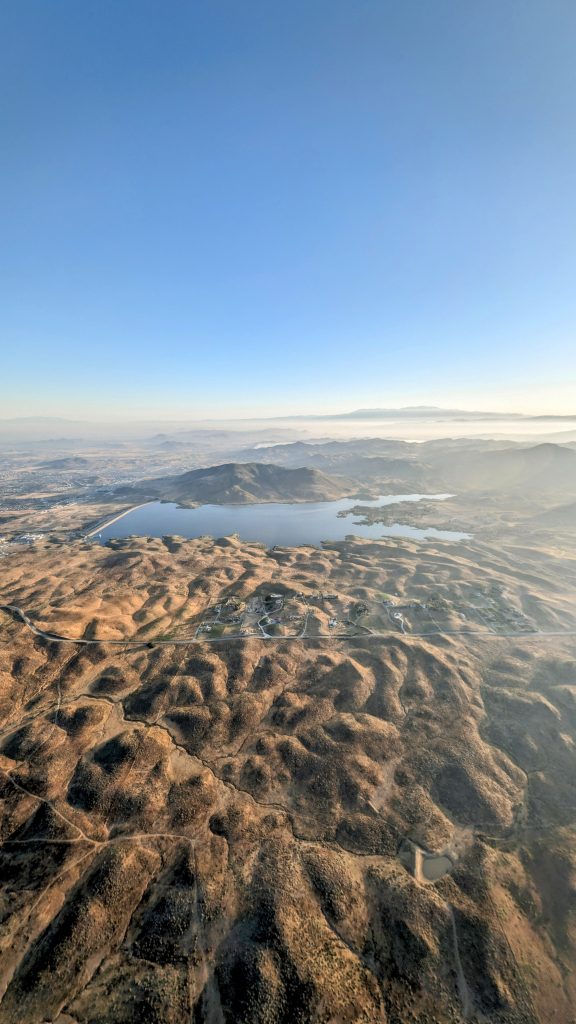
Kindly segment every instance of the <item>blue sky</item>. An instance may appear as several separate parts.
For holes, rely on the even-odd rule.
[[[38,414],[173,417],[318,411],[420,402],[478,407],[576,412],[576,6],[572,0],[291,0],[290,4],[266,0],[4,0],[0,15],[0,114],[3,157],[0,166],[0,329],[1,335],[0,416]]]

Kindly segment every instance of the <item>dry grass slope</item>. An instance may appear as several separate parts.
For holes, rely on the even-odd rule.
[[[104,641],[78,647],[44,640],[7,615],[2,615],[0,764],[2,900],[0,931],[1,1024],[128,1024],[135,1021],[255,1024],[413,1022],[507,1024],[570,1024],[575,1003],[576,918],[573,898],[576,885],[576,645],[572,637],[513,639],[490,634],[368,637],[300,640],[243,638],[211,644],[153,645],[153,637],[181,628],[222,596],[286,587],[311,592],[321,588],[367,600],[391,591],[407,596],[422,595],[432,584],[459,595],[477,584],[478,547],[357,542],[316,550],[299,548],[270,552],[234,541],[137,540],[104,548],[79,542],[22,551],[5,561],[0,600],[21,606],[41,627]],[[532,550],[514,570],[506,552],[484,552],[484,578],[521,592],[542,624],[571,625],[566,577]],[[443,856],[452,866],[435,881],[408,869],[399,854],[406,844]],[[128,649],[105,642],[124,637],[143,641]]]

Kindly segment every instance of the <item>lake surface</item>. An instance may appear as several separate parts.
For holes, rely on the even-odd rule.
[[[242,540],[262,542],[268,546],[320,545],[324,541],[342,540],[351,535],[372,539],[387,537],[403,537],[421,540],[429,538],[456,541],[469,539],[469,534],[426,527],[422,528],[400,524],[386,525],[380,524],[360,525],[355,516],[337,517],[339,513],[360,504],[366,507],[381,507],[407,501],[434,500],[441,501],[451,496],[446,494],[427,495],[410,494],[404,495],[382,496],[375,500],[342,499],[337,501],[296,503],[269,503],[246,505],[203,505],[194,509],[180,507],[174,503],[152,502],[133,510],[101,530],[97,536],[102,541],[134,535],[154,537],[172,535],[193,538],[203,536],[222,537],[237,534]]]

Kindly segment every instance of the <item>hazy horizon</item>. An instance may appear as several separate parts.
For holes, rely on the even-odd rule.
[[[160,416],[156,415],[142,416],[126,415],[116,417],[87,415],[73,416],[43,414],[0,417],[0,423],[21,422],[110,423],[154,423],[158,422],[180,424],[233,423],[261,423],[304,420],[375,420],[423,418],[444,418],[451,420],[460,416],[465,419],[471,419],[476,416],[480,420],[494,421],[503,420],[544,420],[567,421],[576,419],[576,412],[557,412],[508,410],[502,409],[495,411],[487,409],[430,405],[350,407],[324,412],[298,412],[270,415],[249,415],[246,411],[237,415],[219,416],[196,416],[192,414],[185,416]]]
[[[383,410],[348,411],[324,416],[235,417],[198,419],[158,418],[128,419],[71,419],[60,417],[20,417],[0,419],[0,442],[18,444],[37,443],[77,447],[115,441],[153,442],[156,437],[192,443],[193,439],[205,435],[237,436],[238,447],[255,444],[257,438],[272,445],[297,441],[318,442],[367,438],[386,438],[417,442],[445,438],[490,438],[510,441],[571,443],[576,441],[576,416],[507,414],[434,408]]]
[[[458,401],[458,395],[453,402],[438,403],[434,401],[380,402],[330,402],[325,399],[318,407],[302,408],[298,401],[288,402],[285,410],[280,411],[278,407],[256,410],[247,406],[218,408],[216,404],[204,412],[192,406],[189,410],[151,407],[134,410],[125,407],[118,409],[65,408],[53,413],[41,411],[23,412],[22,403],[17,403],[15,412],[9,416],[9,402],[3,402],[0,423],[34,421],[108,423],[221,423],[266,422],[298,420],[335,420],[370,414],[408,417],[412,413],[416,415],[451,415],[459,412],[466,417],[477,416],[488,420],[527,419],[569,420],[576,417],[576,396],[573,402],[559,410],[558,392],[556,401],[503,407],[494,401],[494,396],[486,395],[486,402]]]

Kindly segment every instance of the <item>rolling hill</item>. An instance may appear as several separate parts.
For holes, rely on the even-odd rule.
[[[536,528],[568,530],[576,530],[576,500],[568,503],[556,506],[532,518],[531,525]]]
[[[87,458],[79,456],[68,456],[45,461],[39,464],[41,468],[66,471],[71,470],[82,469],[90,465],[90,462]]]
[[[230,463],[191,471],[178,475],[140,481],[130,488],[131,496],[158,498],[183,504],[219,503],[224,504],[244,504],[262,501],[308,501],[333,500],[355,493],[356,488],[353,482],[345,477],[331,476],[312,468],[301,468],[289,469],[274,465],[250,463],[245,464]]]
[[[497,492],[535,497],[558,497],[558,501],[576,494],[576,452],[571,446],[548,443],[533,445],[507,444],[495,441],[454,438],[431,441],[416,445],[385,439],[370,439],[314,444],[295,443],[249,453],[251,459],[260,464],[272,459],[284,466],[305,465],[326,474],[341,474],[364,485],[370,483],[382,493],[414,489],[431,491],[454,490],[460,492]]]
[[[576,451],[553,443],[545,443],[525,448],[517,447],[494,451],[476,453],[472,452],[441,454],[433,461],[434,468],[447,485],[463,490],[486,491],[497,491],[501,493],[521,493],[536,498],[547,495],[556,494],[560,497],[576,494]]]

